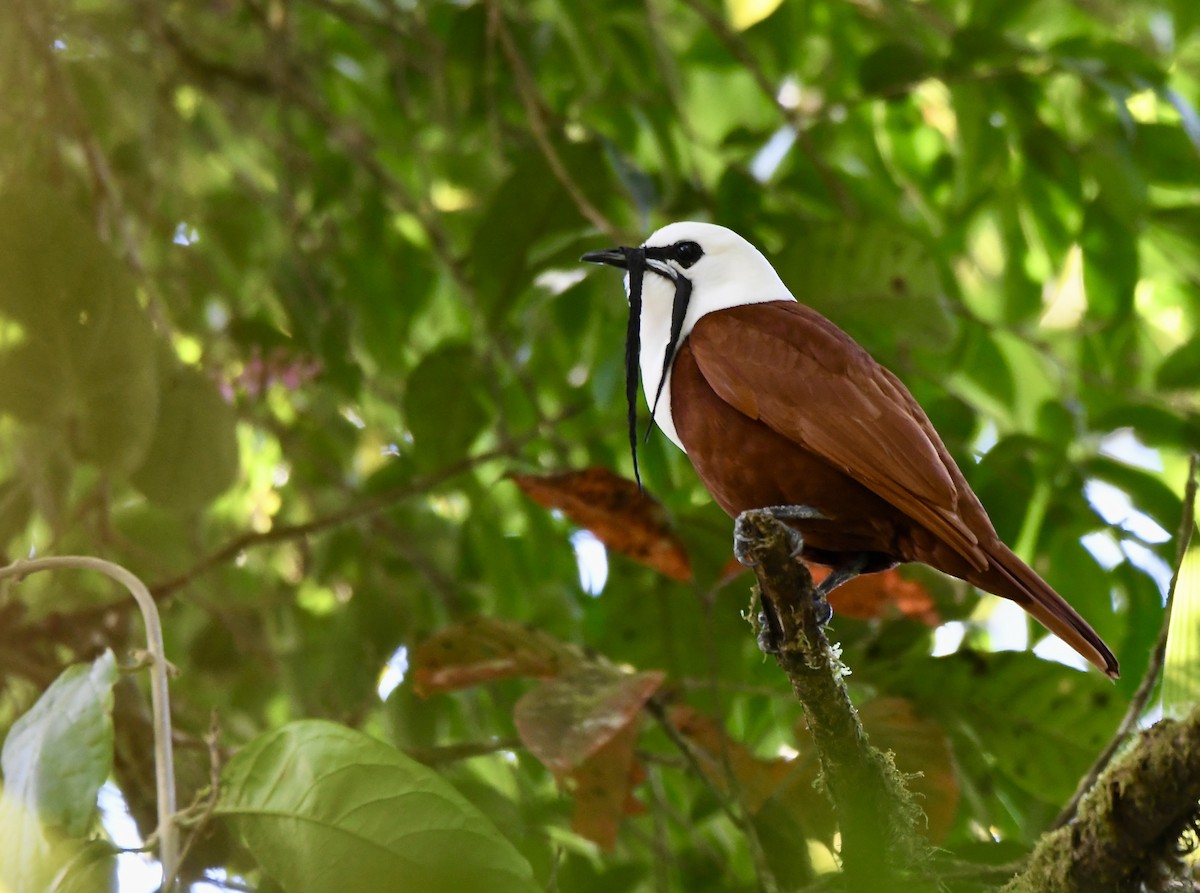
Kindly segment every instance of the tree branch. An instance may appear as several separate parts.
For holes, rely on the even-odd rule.
[[[1081,780],[1072,798],[1056,819],[1052,829],[1062,828],[1074,819],[1082,800],[1120,748],[1135,731],[1161,675],[1165,656],[1175,591],[1181,566],[1191,538],[1195,522],[1195,505],[1197,493],[1197,467],[1200,454],[1193,453],[1190,458],[1180,523],[1176,536],[1176,555],[1173,574],[1168,591],[1160,633],[1145,673],[1114,736]]]
[[[559,182],[582,216],[614,242],[624,243],[624,237],[619,227],[614,224],[591,202],[572,178],[563,163],[548,134],[535,81],[519,52],[505,21],[499,0],[492,0],[488,5],[489,28],[495,35],[514,76],[514,83],[527,116],[530,132],[553,175]]]
[[[144,583],[124,567],[102,559],[88,556],[60,556],[17,561],[0,569],[0,580],[12,578],[21,579],[28,575],[48,570],[71,569],[98,572],[123,585],[137,603],[145,623],[151,680],[150,688],[155,748],[157,827],[156,832],[163,872],[163,890],[174,890],[174,877],[178,859],[178,829],[175,824],[176,802],[176,785],[173,756],[168,676],[170,663],[166,660],[162,627],[156,604]]]
[[[1140,735],[1133,747],[1104,771],[1080,803],[1075,821],[1042,837],[1025,871],[1001,889],[1000,893],[1085,893],[1101,890],[1168,889],[1160,886],[1143,887],[1142,883],[1159,879],[1186,876],[1179,844],[1182,834],[1200,820],[1200,762],[1194,756],[1200,752],[1200,707],[1182,721],[1164,719]]]
[[[765,511],[750,511],[739,519],[741,533],[751,537],[747,555],[753,561],[762,611],[778,626],[777,663],[789,678],[796,697],[801,702],[820,762],[823,785],[835,808],[842,837],[841,853],[846,880],[867,882],[885,890],[883,879],[900,875],[923,860],[927,850],[916,829],[921,813],[891,758],[871,746],[843,681],[848,670],[826,637],[814,585],[806,566],[793,556],[793,541],[784,525]],[[757,621],[758,609],[752,611],[752,623]]]

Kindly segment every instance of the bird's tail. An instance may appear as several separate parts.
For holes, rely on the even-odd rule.
[[[1077,652],[1113,679],[1119,676],[1118,661],[1101,638],[1081,616],[1036,573],[1006,546],[998,542],[988,550],[991,567],[975,579],[969,579],[973,584],[1014,601]]]

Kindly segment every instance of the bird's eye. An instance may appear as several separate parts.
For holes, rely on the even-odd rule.
[[[684,268],[690,267],[702,257],[704,252],[699,244],[693,241],[684,241],[677,243],[674,247],[674,256],[678,263]]]

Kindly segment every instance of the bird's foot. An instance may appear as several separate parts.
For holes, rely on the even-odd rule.
[[[859,575],[868,567],[873,557],[871,553],[858,553],[845,562],[833,568],[830,573],[815,589],[820,598],[825,599],[834,589]]]
[[[803,520],[825,520],[827,516],[810,506],[798,505],[766,506],[753,511],[761,511],[784,523],[793,556],[798,556],[803,548],[803,541],[800,533],[785,522]],[[749,551],[756,538],[745,531],[745,517],[747,513],[743,511],[735,521],[733,548],[735,556],[743,566],[752,567],[756,564]]]
[[[777,655],[783,651],[783,631],[778,619],[764,602],[764,608],[758,612],[758,633],[756,639],[759,648],[764,654]],[[818,588],[813,589],[813,602],[817,623],[823,627],[828,625],[833,617],[833,608]]]

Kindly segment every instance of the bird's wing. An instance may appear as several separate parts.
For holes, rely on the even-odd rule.
[[[927,417],[903,384],[836,326],[814,311],[796,302],[772,302],[739,306],[711,313],[699,319],[689,336],[689,344],[703,377],[722,399],[741,412],[764,423],[869,488],[953,548],[981,571],[989,561],[959,513],[960,499],[975,500]]]

